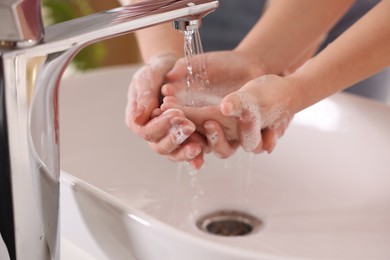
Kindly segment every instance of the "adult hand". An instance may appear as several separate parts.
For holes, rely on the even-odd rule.
[[[171,110],[162,112],[159,108],[161,91],[161,87],[164,83],[166,74],[174,65],[177,59],[173,54],[164,54],[154,58],[135,73],[132,79],[128,92],[128,102],[126,110],[126,124],[132,131],[142,138],[149,142],[150,147],[158,153],[174,161],[189,161],[195,168],[199,168],[203,163],[203,152],[207,149],[205,140],[197,134],[193,134],[195,130],[194,124],[186,118],[182,112],[177,110]]]
[[[162,92],[164,96],[174,96],[182,98],[182,103],[187,101],[198,106],[206,105],[211,102],[215,103],[220,101],[222,97],[242,87],[248,81],[268,73],[266,68],[259,59],[254,59],[251,55],[243,52],[235,51],[221,51],[217,52],[210,52],[200,55],[195,55],[189,60],[182,58],[178,60],[173,68],[167,75],[167,84],[163,85]],[[187,100],[193,97],[188,95],[188,92],[193,93],[199,92],[200,93],[204,92],[216,99],[209,100],[197,103],[198,100]],[[188,77],[188,66],[191,65],[194,82],[190,80],[190,84],[187,83]],[[198,98],[195,94],[194,98]]]
[[[237,90],[250,80],[266,73],[266,68],[259,60],[255,60],[249,55],[245,53],[237,51],[225,51],[221,52],[212,52],[193,57],[190,61],[193,68],[193,74],[202,76],[202,72],[199,67],[204,64],[206,74],[208,81],[200,81],[191,82],[190,86],[187,85],[188,75],[187,69],[188,61],[185,59],[181,59],[177,62],[172,70],[167,74],[167,84],[163,86],[162,93],[167,96],[164,101],[163,108],[176,107],[186,112],[190,118],[197,126],[197,131],[207,138],[208,144],[212,151],[221,158],[226,158],[233,154],[239,145],[238,136],[238,131],[235,124],[229,124],[230,118],[220,116],[219,105],[223,97],[232,92]],[[189,109],[184,108],[181,106],[191,106],[200,107],[199,111],[206,112],[210,117],[206,120],[197,116],[193,116]]]
[[[128,101],[126,111],[126,123],[131,130],[137,132],[139,126],[144,124],[152,118],[152,112],[159,107],[159,103],[161,88],[164,82],[166,74],[171,70],[177,59],[175,55],[169,53],[154,57],[145,65],[138,70],[134,75],[131,81],[128,91]]]

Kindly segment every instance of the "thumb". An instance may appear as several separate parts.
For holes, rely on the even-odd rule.
[[[220,106],[221,113],[225,116],[233,116],[237,117],[241,116],[244,111],[247,110],[253,110],[253,108],[257,107],[257,99],[253,96],[248,93],[241,91],[236,91],[229,94],[222,99]]]
[[[176,80],[185,77],[187,74],[187,70],[186,59],[184,58],[180,58],[182,59],[177,60],[173,67],[172,68],[167,74],[167,79],[172,80]]]
[[[239,116],[242,112],[243,109],[241,100],[237,92],[234,92],[229,94],[223,98],[220,104],[220,108],[221,112],[224,116]]]
[[[226,116],[233,116],[239,118],[238,122],[238,126],[240,135],[240,142],[244,150],[251,152],[255,150],[257,146],[261,143],[261,128],[262,126],[260,110],[255,96],[243,91],[236,91],[226,96],[222,101],[220,107],[221,113]]]

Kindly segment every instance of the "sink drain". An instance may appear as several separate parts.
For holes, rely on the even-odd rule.
[[[205,216],[198,220],[197,225],[200,229],[208,233],[221,236],[243,236],[252,233],[260,228],[263,224],[263,222],[257,218],[249,214],[237,211],[219,211]]]

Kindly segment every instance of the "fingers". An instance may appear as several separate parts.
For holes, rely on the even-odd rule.
[[[240,96],[235,93],[237,92],[233,92],[225,97],[223,99],[220,106],[222,114],[226,116],[240,116],[242,112],[243,108],[242,100],[241,100]]]
[[[169,72],[166,77],[167,83],[162,88],[162,92],[164,96],[168,96],[175,95],[179,92],[184,90],[190,86],[192,90],[202,90],[208,85],[209,81],[206,68],[204,63],[205,55],[196,55],[192,57],[190,61],[186,58],[179,59],[175,64],[175,66]],[[190,74],[187,67],[191,66],[191,72]]]
[[[186,58],[182,58],[178,60],[177,61],[173,67],[167,74],[167,79],[169,80],[176,81],[174,80],[185,78],[188,72]]]
[[[175,99],[170,97],[168,98],[166,97],[162,106],[161,105],[162,110],[174,108],[183,111],[186,117],[193,122],[196,126],[197,131],[204,135],[205,133],[204,127],[204,123],[209,120],[217,122],[222,128],[227,140],[231,141],[239,139],[239,133],[237,125],[237,120],[233,117],[227,117],[222,115],[218,106],[214,106],[194,107],[180,105],[175,102],[169,102]]]
[[[152,80],[152,72],[149,66],[145,66],[135,73],[129,87],[128,96],[128,102],[126,110],[126,122],[129,127],[133,124],[142,125],[150,118],[150,114],[158,105],[159,90],[160,86],[156,85],[154,87]]]
[[[160,116],[149,122],[142,130],[141,136],[148,141],[151,148],[156,152],[167,157],[169,159],[173,161],[188,161],[197,169],[203,165],[203,154],[210,151],[207,145],[205,138],[198,133],[195,132],[195,125],[190,120],[186,119],[181,111],[172,109],[166,111]]]
[[[180,143],[184,142],[185,138],[195,131],[195,126],[190,120],[186,119],[184,114],[182,111],[174,109],[170,109],[165,111],[160,115],[152,119],[146,124],[144,126],[140,126],[136,132],[138,135],[147,141],[152,142],[159,142],[163,139],[170,135],[173,142]]]
[[[164,155],[170,154],[174,151],[195,131],[195,127],[190,121],[177,118],[174,118],[173,121],[175,121],[170,129],[168,134],[160,140],[153,143],[154,150],[158,153]]]
[[[182,58],[177,61],[173,67],[167,74],[166,78],[168,83],[163,86],[161,90],[162,94],[165,96],[171,96],[175,95],[178,91],[182,90],[187,86],[186,82],[188,74],[188,71],[185,58]]]
[[[167,73],[173,66],[176,60],[175,56],[171,54],[165,54],[163,55],[157,56],[135,73],[130,84],[128,95],[128,102],[126,110],[126,124],[132,129],[134,124],[136,125],[144,125],[151,117],[152,112],[159,106],[159,101],[160,91]]]
[[[227,158],[231,156],[235,152],[239,145],[240,144],[236,141],[228,141],[222,129],[218,123],[213,121],[206,121],[204,125],[205,133],[207,138],[208,144],[215,155],[216,154],[218,157],[223,158]]]
[[[292,118],[292,117],[286,118],[288,119],[283,120],[277,124],[266,128],[262,130],[262,138],[263,140],[262,145],[262,149],[260,150],[266,151],[271,154],[277,144],[278,139],[282,136],[283,136]]]
[[[175,109],[170,109],[162,112],[157,108],[153,113],[157,116],[143,126],[139,126],[136,132],[138,135],[149,142],[149,146],[156,152],[164,156],[173,161],[187,161],[191,163],[194,168],[198,169],[204,164],[203,154],[210,151],[207,145],[207,141],[200,134],[195,133],[196,127],[191,121],[187,119],[182,111]]]
[[[209,152],[209,148],[207,148],[207,142],[202,136],[197,133],[193,133],[185,142],[174,151],[170,153],[164,155],[170,160],[176,162],[183,161],[187,161],[192,164],[195,169],[199,169],[203,165],[204,161],[204,153]],[[151,144],[153,149],[155,148],[155,144]]]
[[[174,151],[168,154],[166,154],[169,159],[173,161],[190,161],[192,160],[203,153],[202,150],[202,144],[198,143],[194,137],[194,136],[198,136],[195,133],[193,137],[192,135],[184,144]]]
[[[176,149],[172,150],[173,151],[167,150],[165,150],[161,149],[161,144],[150,142],[149,145],[153,150],[160,154],[165,156],[172,161],[178,162],[179,161],[189,161],[195,158],[202,153],[202,149],[200,145],[196,143],[192,142],[189,142],[180,146],[176,146]]]
[[[197,126],[197,130],[202,133],[204,133],[203,129],[202,125],[203,127],[204,118],[208,118],[201,115],[203,114],[204,116],[204,112],[205,108],[194,108],[178,104],[179,103],[175,102],[176,98],[174,97],[167,97],[163,99],[165,100],[161,106],[162,111],[163,110],[176,109],[184,112],[185,116],[193,122]]]
[[[255,150],[254,153],[260,153],[264,151],[267,151],[268,153],[272,153],[277,144],[278,139],[282,136],[284,135],[285,131],[287,128],[293,117],[292,116],[288,118],[284,120],[283,120],[277,124],[266,128],[261,131],[262,135],[262,141],[259,145]]]
[[[262,139],[261,132],[262,125],[260,109],[256,97],[246,92],[241,91],[237,91],[230,94],[225,97],[222,101],[220,107],[222,115],[236,117],[238,120],[238,126],[241,145],[245,151],[250,152],[254,152],[261,143]]]
[[[262,151],[267,151],[270,155],[274,149],[277,143],[278,139],[278,135],[277,131],[274,130],[276,129],[267,128],[262,130]]]

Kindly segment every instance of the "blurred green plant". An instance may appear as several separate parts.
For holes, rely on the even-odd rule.
[[[69,20],[86,15],[91,14],[95,12],[90,5],[87,0],[42,0],[43,13],[45,26],[66,21]],[[86,47],[79,52],[74,58],[72,62],[78,70],[86,70],[100,67],[103,63],[106,53],[106,48],[103,42],[98,42]]]

